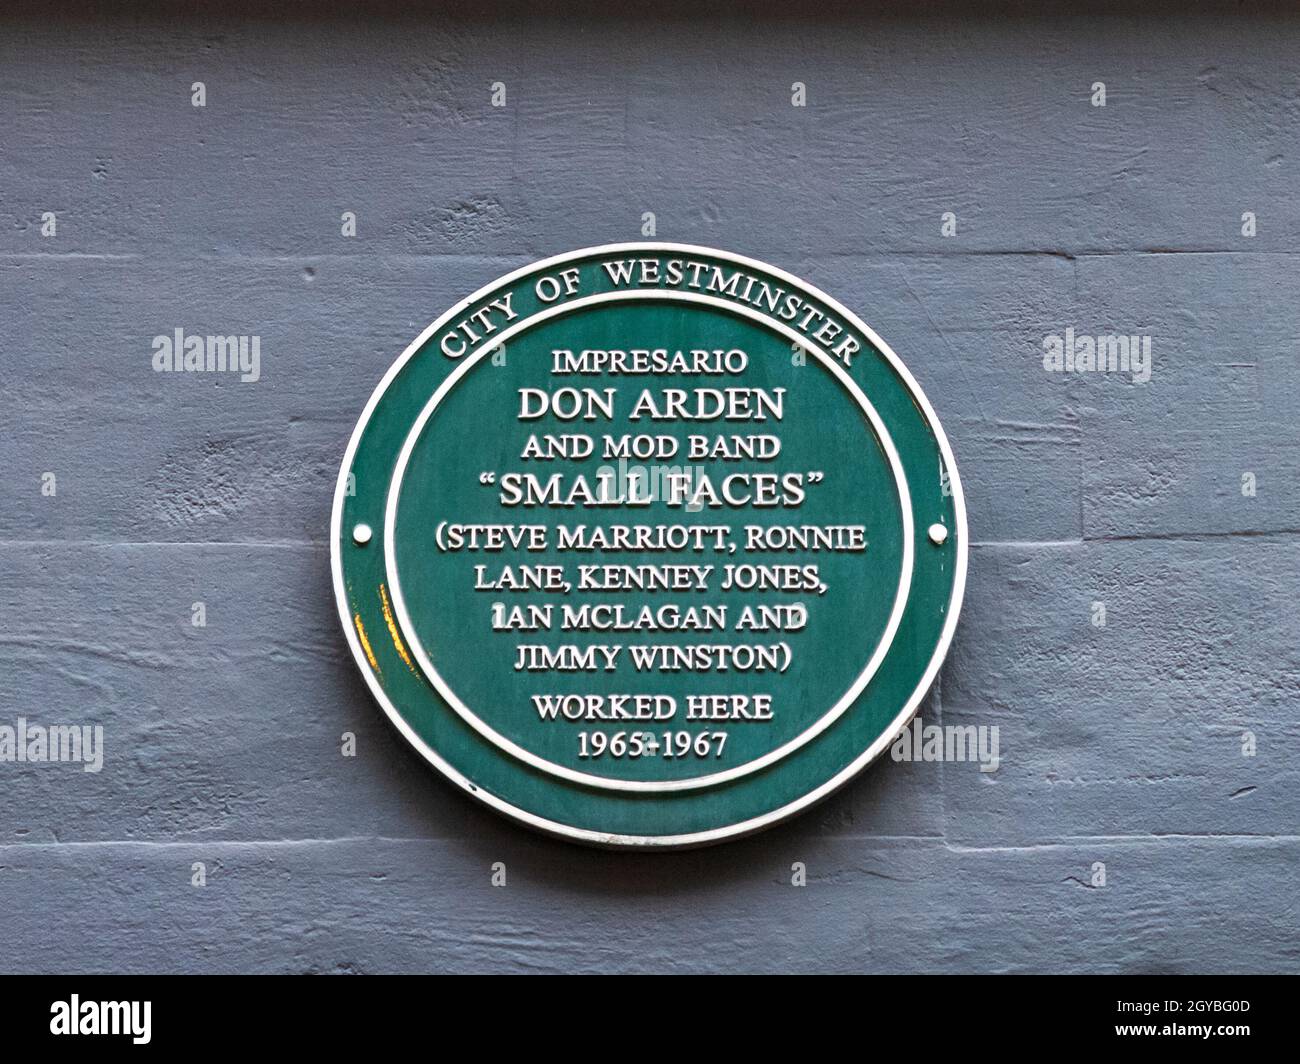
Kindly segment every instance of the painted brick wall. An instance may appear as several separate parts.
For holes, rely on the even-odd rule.
[[[1300,21],[1279,17],[964,16],[918,5],[884,16],[739,12],[698,21],[600,9],[549,20],[503,11],[415,17],[303,7],[285,18],[114,13],[109,5],[62,14],[6,8],[0,29],[0,719],[102,723],[104,770],[0,763],[0,969],[236,971],[655,970],[1300,970],[1300,646],[1300,427],[1300,195]],[[860,313],[906,360],[945,422],[966,486],[974,542],[964,619],[925,720],[1000,726],[1003,766],[880,763],[817,810],[763,836],[707,851],[655,856],[597,853],[535,836],[479,809],[408,752],[371,703],[337,629],[325,542],[332,485],[352,425],[383,371],[429,320],[491,278],[548,253],[639,236],[649,210],[661,239],[718,245],[799,273]],[[152,372],[150,338],[173,330],[261,336],[261,380]],[[1153,379],[1044,371],[1043,337],[1065,331],[1151,335]],[[340,235],[341,212],[357,212],[357,237]],[[339,756],[343,732],[357,734],[358,757]],[[508,886],[490,886],[492,863],[505,862]],[[807,107],[790,106],[794,81],[807,84]]]

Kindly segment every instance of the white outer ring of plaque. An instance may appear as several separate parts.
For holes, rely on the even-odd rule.
[[[466,357],[440,385],[420,413],[405,440],[390,481],[385,510],[384,531],[385,564],[393,610],[413,657],[439,694],[466,723],[499,748],[536,769],[568,781],[605,790],[650,793],[696,790],[718,785],[757,772],[786,757],[825,731],[849,709],[876,673],[891,648],[909,598],[914,562],[914,524],[910,494],[900,457],[883,421],[860,388],[823,348],[755,309],[710,296],[660,289],[605,292],[549,307],[504,330],[480,351]],[[893,472],[903,519],[903,557],[899,583],[890,617],[874,652],[848,691],[819,719],[802,732],[759,757],[721,772],[675,780],[620,780],[577,771],[539,757],[492,728],[459,699],[439,673],[421,643],[405,605],[396,564],[395,521],[402,482],[416,443],[441,401],[476,364],[532,326],[597,304],[626,301],[695,303],[754,320],[815,355],[847,391],[867,417]]]

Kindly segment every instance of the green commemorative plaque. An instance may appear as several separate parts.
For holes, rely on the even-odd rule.
[[[853,313],[816,288],[764,263],[702,247],[637,242],[580,250],[510,273],[449,310],[410,345],[372,394],[346,450],[333,509],[331,539],[334,586],[347,640],[373,694],[400,733],[447,778],[499,811],[543,831],[595,844],[650,847],[701,845],[760,830],[826,797],[886,749],[910,720],[941,665],[957,621],[966,570],[967,534],[960,485],[951,450],[929,403],[895,353]]]

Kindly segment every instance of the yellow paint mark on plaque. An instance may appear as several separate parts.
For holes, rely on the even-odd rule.
[[[379,667],[375,654],[374,654],[366,633],[359,613],[354,615],[354,625],[358,634],[362,647],[369,663],[373,669],[378,673]]]
[[[394,618],[385,585],[381,583],[379,587],[382,604],[383,615],[395,647],[402,659],[409,668],[414,671],[413,663],[405,646]]]

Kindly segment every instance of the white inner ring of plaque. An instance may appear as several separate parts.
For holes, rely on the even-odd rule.
[[[758,311],[711,296],[662,290],[600,293],[548,308],[503,331],[493,342],[467,358],[444,380],[422,411],[405,440],[393,474],[386,503],[384,537],[386,569],[394,614],[408,641],[413,656],[442,698],[474,729],[504,751],[539,770],[576,783],[611,790],[638,792],[674,792],[715,786],[765,768],[812,740],[846,712],[879,668],[891,647],[906,606],[914,563],[914,525],[910,495],[900,457],[884,423],[861,389],[821,346]],[[852,686],[823,717],[786,743],[744,764],[715,773],[685,779],[645,781],[614,779],[574,770],[541,758],[496,731],[470,710],[446,684],[421,644],[405,605],[395,559],[395,520],[402,482],[416,442],[439,403],[475,364],[528,328],[557,316],[597,304],[622,300],[643,301],[665,300],[698,303],[754,320],[814,354],[851,395],[867,417],[890,464],[899,496],[903,526],[903,561],[893,609],[878,646]]]

